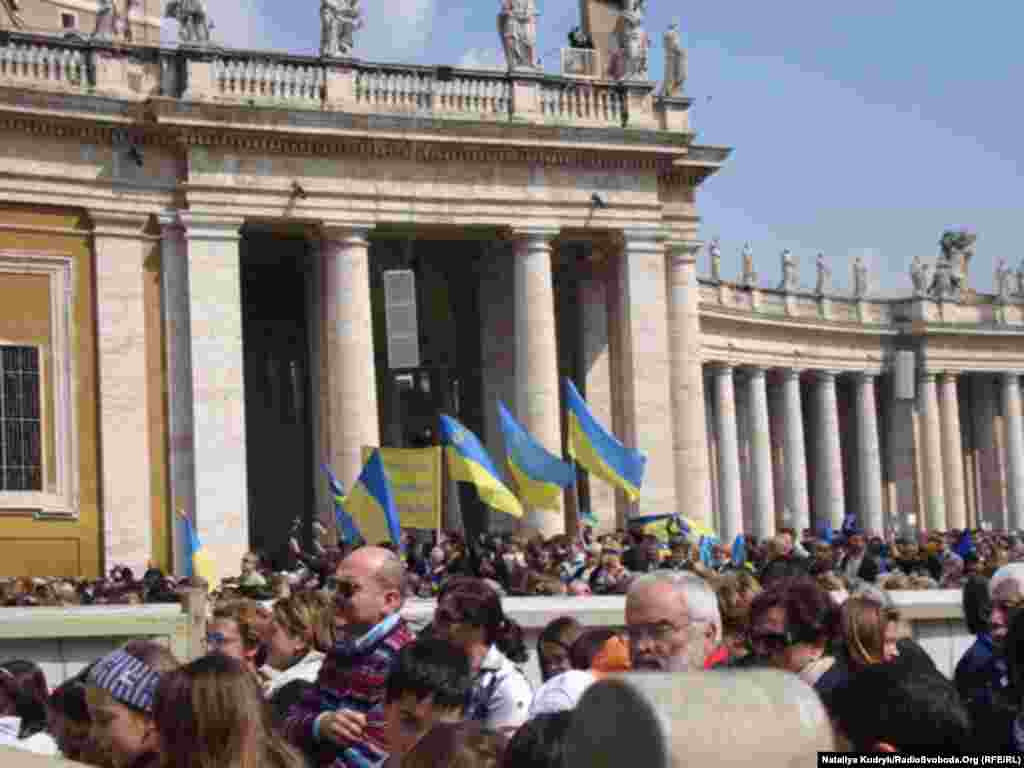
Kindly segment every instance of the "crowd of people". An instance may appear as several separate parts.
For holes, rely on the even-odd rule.
[[[866,537],[855,530],[830,542],[784,531],[767,542],[739,541],[740,556],[723,545],[698,545],[670,532],[668,542],[639,530],[601,536],[534,538],[482,536],[471,542],[455,534],[417,547],[410,536],[404,547],[369,546],[308,552],[294,545],[295,562],[289,572],[270,572],[255,552],[244,556],[240,575],[215,592],[207,625],[207,655],[183,665],[162,645],[138,639],[105,656],[51,691],[40,667],[22,659],[0,664],[0,743],[114,768],[253,765],[355,768],[561,766],[563,740],[581,696],[601,678],[623,672],[735,674],[766,666],[796,676],[816,692],[834,724],[837,747],[860,751],[999,752],[1024,750],[1024,563],[1015,537],[978,531],[926,536],[917,541]],[[908,634],[888,591],[909,587],[959,588],[974,642],[949,681]],[[121,570],[100,584],[17,581],[4,585],[5,604],[69,604],[173,599],[182,585],[152,570],[139,580]],[[506,595],[625,594],[624,627],[586,628],[569,615],[552,621],[528,649],[521,629],[502,609]],[[416,633],[401,615],[404,603],[418,595],[436,598],[431,624]],[[522,669],[531,652],[536,654],[543,682],[535,691]]]

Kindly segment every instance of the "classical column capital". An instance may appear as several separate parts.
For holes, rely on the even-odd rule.
[[[666,237],[664,231],[659,228],[627,228],[622,230],[622,236],[625,251],[632,253],[637,252],[664,253],[666,248]]]
[[[839,371],[828,369],[815,369],[813,373],[815,380],[826,384],[830,383],[834,384],[835,380],[840,373]]]
[[[708,365],[713,375],[721,377],[721,376],[732,375],[735,367],[731,363],[722,361],[711,361]]]
[[[161,229],[161,234],[163,238],[179,236],[183,235],[185,231],[185,227],[181,220],[180,215],[181,211],[177,209],[166,209],[155,216]]]
[[[940,381],[945,384],[951,382],[955,383],[959,376],[959,372],[955,371],[943,371],[939,373]]]
[[[150,219],[150,214],[146,213],[99,209],[89,209],[89,214],[93,224],[93,235],[101,237],[119,237],[137,239],[150,239],[154,237],[145,232]]]
[[[1016,383],[1019,387],[1019,381],[1021,376],[1021,372],[1009,371],[1004,371],[999,374],[1001,382],[1005,385]]]
[[[356,245],[369,245],[369,236],[376,225],[365,222],[323,222],[320,227],[321,239],[325,241],[346,243]]]
[[[743,366],[744,373],[750,378],[764,378],[767,370],[764,366],[753,365]]]
[[[937,381],[938,373],[934,371],[929,371],[923,370],[919,372],[919,379],[921,383],[926,384],[933,384]]]
[[[804,369],[797,367],[788,367],[780,369],[783,379],[787,381],[795,380],[799,380],[804,371]]]
[[[190,241],[199,240],[217,241],[230,240],[238,241],[241,237],[240,230],[245,220],[239,217],[215,216],[194,213],[186,211],[180,211],[178,217],[186,232],[186,236]]]
[[[666,250],[666,254],[673,265],[695,263],[700,250],[704,247],[703,241],[691,240],[670,239],[665,241],[664,246]]]
[[[868,370],[862,370],[854,372],[854,377],[857,382],[863,384],[872,382],[877,378],[878,374],[877,372]]]

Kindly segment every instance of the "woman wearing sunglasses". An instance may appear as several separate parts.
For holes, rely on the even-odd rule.
[[[816,687],[823,674],[834,665],[834,658],[826,653],[828,641],[834,636],[838,625],[838,611],[830,596],[813,579],[802,577],[774,582],[771,588],[757,595],[750,607],[750,650],[764,664],[797,674],[807,683]]]

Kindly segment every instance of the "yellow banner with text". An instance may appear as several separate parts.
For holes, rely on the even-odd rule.
[[[381,448],[380,453],[399,515],[401,526],[405,528],[435,530],[440,528],[442,519],[442,448],[438,446],[418,449]],[[374,448],[364,446],[361,451],[364,465],[368,460]]]

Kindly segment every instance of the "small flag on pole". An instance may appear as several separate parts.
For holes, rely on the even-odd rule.
[[[442,443],[446,445],[446,453],[451,476],[456,480],[474,485],[481,500],[490,507],[517,517],[523,517],[523,509],[518,499],[501,481],[499,472],[476,435],[452,418],[442,414],[440,419]]]
[[[388,532],[392,542],[399,550],[403,550],[400,521],[379,449],[374,449],[351,492],[346,499],[345,507],[354,520],[362,521],[361,529],[368,529],[367,521],[383,519],[386,523]]]
[[[325,463],[322,468],[326,474],[334,502],[335,519],[339,537],[344,544],[357,545],[364,540],[352,517],[347,512],[345,506],[346,499],[342,485],[330,468]]]

